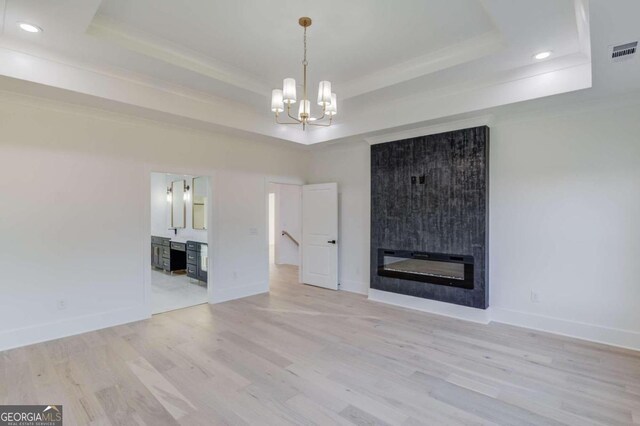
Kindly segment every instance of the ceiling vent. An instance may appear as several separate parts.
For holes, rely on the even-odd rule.
[[[619,62],[634,58],[636,56],[638,44],[638,41],[631,42],[611,47],[611,58],[612,62]]]

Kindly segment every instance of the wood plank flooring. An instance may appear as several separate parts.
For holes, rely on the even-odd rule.
[[[503,325],[480,325],[370,302],[363,296],[295,284],[298,271],[290,267],[278,267],[272,273],[272,293],[216,305],[203,305],[158,315],[152,319],[0,353],[0,404],[64,404],[65,425],[211,425],[222,424],[241,425],[476,425],[617,425],[640,424],[640,353]]]

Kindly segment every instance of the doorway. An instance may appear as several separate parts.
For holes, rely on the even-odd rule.
[[[302,186],[293,184],[268,183],[268,196],[269,256],[270,288],[277,282],[298,282],[298,272],[301,258],[300,243],[302,234],[301,219]]]
[[[151,182],[150,217],[150,231],[151,257],[150,262],[151,290],[150,295],[151,313],[156,314],[206,303],[209,299],[208,294],[209,257],[208,234],[210,210],[210,179],[205,176],[200,176],[152,172],[150,178]]]

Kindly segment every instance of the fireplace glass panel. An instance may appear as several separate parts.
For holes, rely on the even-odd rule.
[[[451,279],[464,280],[464,263],[454,263],[415,258],[408,259],[385,255],[383,263],[384,270],[406,273]]]
[[[474,261],[472,256],[462,255],[398,250],[378,249],[378,275],[405,280],[419,281],[431,284],[470,289],[474,289]]]

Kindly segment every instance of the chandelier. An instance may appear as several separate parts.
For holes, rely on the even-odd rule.
[[[301,125],[304,131],[307,125],[326,127],[330,126],[332,123],[333,116],[337,114],[337,101],[336,94],[331,92],[331,82],[322,80],[319,84],[317,103],[322,109],[322,114],[318,117],[311,117],[311,103],[308,97],[307,88],[307,28],[312,25],[312,20],[306,16],[299,19],[299,23],[304,29],[303,83],[303,94],[300,102],[297,116],[293,116],[291,112],[291,105],[296,103],[297,99],[296,86],[296,82],[294,78],[285,78],[283,81],[283,89],[274,89],[272,92],[271,109],[275,114],[275,121],[279,124],[286,124]],[[280,114],[285,111],[285,105],[288,119],[293,120],[284,122],[280,120]]]

